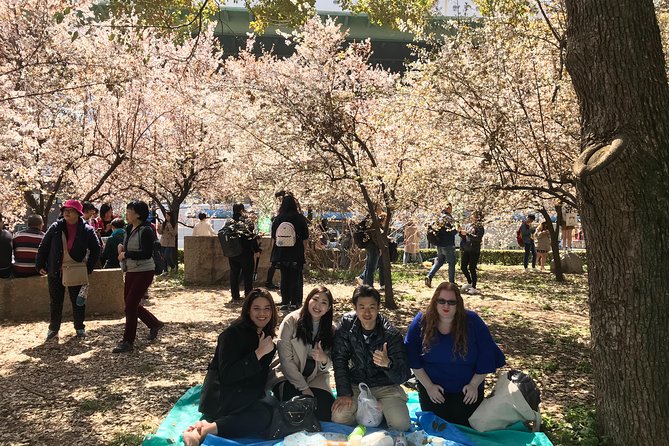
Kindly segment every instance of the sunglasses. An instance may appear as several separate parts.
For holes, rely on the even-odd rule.
[[[445,305],[447,304],[450,306],[456,306],[457,304],[457,300],[449,300],[443,299],[439,298],[441,299],[437,299],[437,304],[441,305]]]

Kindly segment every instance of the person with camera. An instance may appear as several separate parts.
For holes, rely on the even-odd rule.
[[[455,235],[457,231],[452,213],[452,204],[448,202],[446,206],[442,211],[436,221],[431,226],[429,230],[436,231],[437,239],[436,245],[437,251],[437,257],[431,269],[425,278],[425,284],[428,288],[431,287],[432,279],[443,265],[444,263],[448,263],[448,276],[449,282],[454,283],[455,279],[456,250],[455,245]]]
[[[278,321],[278,316],[273,298],[267,290],[260,288],[255,288],[246,296],[239,318],[219,335],[215,353],[209,365],[202,389],[199,410],[203,415],[203,419],[190,426],[183,434],[183,439],[186,446],[197,446],[209,434],[230,438],[237,438],[252,435],[256,437],[268,428],[272,419],[272,407],[264,400],[266,383],[270,372],[270,366],[276,350],[273,339]]]
[[[355,423],[358,405],[357,400],[360,393],[358,386],[362,382],[368,385],[373,395],[382,405],[383,414],[389,429],[404,431],[409,430],[410,420],[407,405],[407,395],[400,386],[409,378],[410,373],[406,351],[400,331],[379,313],[381,297],[377,289],[367,285],[360,285],[354,291],[352,301],[355,311],[343,316],[335,332],[334,344],[332,358],[337,391],[337,398],[332,407],[332,422],[351,425]]]

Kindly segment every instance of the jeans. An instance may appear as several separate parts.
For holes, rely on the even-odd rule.
[[[455,249],[455,245],[451,246],[447,246],[445,247],[437,246],[437,259],[428,274],[428,277],[433,278],[436,274],[443,264],[447,262],[449,267],[448,274],[449,282],[454,283],[455,281],[455,264],[456,260]]]
[[[62,277],[49,275],[48,278],[48,284],[50,299],[50,320],[49,329],[56,332],[59,331],[61,325],[65,290],[66,287],[62,285]],[[68,292],[72,306],[74,326],[75,330],[84,329],[85,310],[85,306],[80,306],[76,305],[77,297],[82,285],[67,287]]]
[[[253,285],[254,259],[252,255],[247,255],[240,258],[228,258],[230,269],[230,281],[231,295],[233,300],[237,300],[240,299],[239,286],[240,273],[242,277],[244,285],[244,297],[252,291]]]
[[[176,247],[162,247],[162,253],[165,263],[165,267],[164,271],[169,271],[167,270],[176,268],[175,256],[176,252]]]
[[[477,266],[480,256],[480,251],[467,251],[463,250],[461,258],[461,269],[466,278],[468,283],[472,285],[473,288],[476,288],[477,284]]]
[[[414,253],[416,254],[411,254],[405,251],[403,255],[403,264],[412,263],[422,263],[422,256],[420,252]]]
[[[531,253],[532,259],[532,268],[536,268],[536,256],[537,252],[535,246],[534,240],[532,240],[528,243],[524,243],[525,252],[524,255],[524,267],[528,269],[529,258]]]
[[[281,305],[293,305],[299,308],[302,304],[303,296],[303,264],[295,262],[280,263],[281,278],[280,282],[281,298]]]
[[[145,271],[143,272],[129,272],[125,274],[124,294],[126,319],[123,340],[129,343],[134,343],[136,337],[137,323],[138,318],[150,328],[157,328],[161,323],[153,314],[140,304],[141,300],[145,295],[153,279],[154,271]]]
[[[360,277],[365,285],[373,286],[374,280],[374,275],[379,263],[380,255],[380,251],[375,245],[371,244],[365,248],[366,254],[366,259],[365,268],[362,273]]]

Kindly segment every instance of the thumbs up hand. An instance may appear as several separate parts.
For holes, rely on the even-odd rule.
[[[327,355],[322,348],[321,341],[319,341],[314,347],[311,352],[311,357],[316,361],[321,363],[322,364],[327,364],[327,363],[329,359]]]
[[[383,344],[383,349],[375,351],[373,354],[373,361],[375,365],[384,368],[390,368],[390,360],[388,356],[387,342]]]
[[[266,355],[274,351],[274,345],[273,340],[270,336],[266,336],[263,331],[260,334],[258,348],[255,350],[256,356],[259,360]]]

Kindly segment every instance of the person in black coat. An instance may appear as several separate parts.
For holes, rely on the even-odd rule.
[[[264,289],[255,288],[246,296],[240,317],[219,335],[215,354],[209,366],[202,389],[199,411],[204,415],[204,419],[189,427],[183,434],[184,443],[188,446],[197,446],[206,435],[211,434],[229,438],[237,438],[252,435],[259,436],[268,428],[271,421],[272,408],[263,401],[267,379],[270,372],[270,365],[276,350],[273,340],[278,320],[278,314],[271,294]]]
[[[95,230],[84,222],[82,204],[77,200],[67,200],[61,209],[61,217],[49,227],[39,247],[35,262],[37,270],[43,275],[47,275],[50,298],[50,323],[46,341],[57,337],[61,325],[65,288],[62,282],[62,267],[64,255],[63,234],[67,243],[67,249],[70,257],[77,262],[85,261],[89,276],[94,269],[100,254],[100,247]],[[77,306],[77,297],[82,286],[67,286],[73,310],[74,327],[78,338],[85,338],[85,303]]]
[[[236,301],[241,300],[239,289],[239,279],[241,274],[244,285],[244,296],[251,292],[253,285],[254,259],[260,255],[260,248],[257,237],[254,231],[254,225],[251,219],[248,217],[243,204],[239,203],[233,205],[233,219],[243,225],[244,229],[242,240],[243,252],[238,256],[228,258],[230,269],[230,282],[232,301]]]
[[[287,193],[283,198],[278,214],[272,222],[271,234],[273,245],[271,256],[271,262],[279,266],[281,273],[281,311],[294,310],[302,306],[303,296],[303,270],[305,262],[305,250],[309,235],[308,223],[304,215],[300,213],[298,203],[292,194]],[[284,233],[284,228],[289,228],[288,232]]]
[[[410,377],[407,354],[402,335],[386,318],[379,314],[380,298],[379,291],[368,285],[360,285],[355,290],[351,299],[356,312],[343,316],[335,333],[332,358],[338,397],[332,407],[332,421],[350,425],[355,423],[359,391],[358,384],[363,383],[368,385],[373,395],[382,403],[384,417],[390,429],[405,431],[409,429],[410,423],[406,394],[400,386]]]

